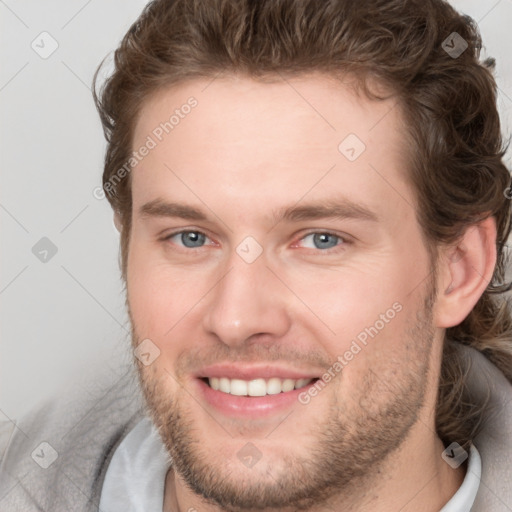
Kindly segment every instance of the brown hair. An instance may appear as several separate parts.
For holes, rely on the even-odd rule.
[[[379,99],[369,88],[369,82],[385,84],[397,97],[408,132],[409,177],[416,192],[417,218],[430,251],[439,245],[455,243],[468,226],[493,215],[497,223],[497,263],[492,281],[470,314],[461,324],[446,331],[437,413],[437,432],[445,442],[456,440],[465,447],[477,433],[483,407],[468,406],[464,399],[465,371],[454,349],[460,343],[472,346],[484,353],[512,382],[512,323],[507,301],[495,295],[511,288],[504,284],[506,261],[504,249],[510,230],[510,202],[505,196],[511,180],[503,161],[504,152],[496,103],[497,88],[492,74],[493,60],[479,61],[481,41],[477,27],[469,17],[461,15],[443,0],[330,0],[154,0],[148,4],[124,37],[114,56],[114,71],[103,85],[99,95],[95,92],[99,66],[93,81],[94,99],[99,112],[108,144],[104,164],[103,183],[109,202],[121,216],[121,269],[125,281],[132,208],[130,177],[118,181],[112,191],[112,179],[131,157],[134,128],[142,105],[154,93],[168,86],[199,77],[213,78],[223,72],[240,73],[255,79],[283,75],[296,75],[318,71],[331,75],[349,72],[358,78],[360,87],[370,98]],[[453,47],[463,51],[459,56],[448,50]]]

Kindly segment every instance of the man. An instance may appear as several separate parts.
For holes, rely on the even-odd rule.
[[[509,175],[504,163],[491,62],[478,63],[479,35],[473,24],[441,0],[328,1],[157,0],[149,4],[115,51],[115,71],[95,98],[108,141],[103,182],[121,237],[121,264],[132,328],[132,342],[145,406],[141,406],[129,372],[87,410],[82,403],[65,408],[69,415],[38,413],[13,432],[3,457],[5,510],[200,511],[501,511],[512,510],[510,455],[512,352],[510,311],[504,298],[505,245],[510,229]],[[33,460],[47,459],[51,448],[59,455],[43,470]],[[48,442],[31,454],[35,438]]]

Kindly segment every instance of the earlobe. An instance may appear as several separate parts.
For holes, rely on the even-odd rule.
[[[440,291],[437,298],[435,317],[437,327],[448,328],[457,325],[465,319],[486,289],[492,277],[496,263],[496,225],[494,217],[490,217],[477,224],[468,227],[463,236],[455,247],[446,248],[439,261],[440,268],[438,274],[439,278],[438,287]]]

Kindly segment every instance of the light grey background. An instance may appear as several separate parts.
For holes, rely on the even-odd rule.
[[[92,191],[101,184],[102,162],[105,142],[90,90],[93,73],[102,59],[113,50],[145,4],[145,0],[18,0],[0,0],[1,61],[0,66],[0,230],[0,302],[0,419],[16,419],[47,397],[75,388],[93,387],[97,372],[116,372],[120,362],[130,361],[128,336],[129,328],[118,264],[118,234],[113,225],[111,209],[106,200],[97,200]],[[506,136],[512,125],[512,0],[456,0],[453,5],[477,20],[484,37],[484,54],[494,56],[498,63],[499,106]],[[46,262],[41,262],[31,250],[44,236],[57,247],[57,253]],[[57,48],[47,59],[39,56],[53,47],[57,43]]]

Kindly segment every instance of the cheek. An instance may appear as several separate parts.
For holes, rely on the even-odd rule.
[[[295,282],[293,289],[296,295],[324,325],[325,329],[338,339],[344,339],[355,336],[366,327],[379,320],[381,314],[385,314],[395,303],[403,300],[403,288],[389,269],[376,266],[363,268],[316,269],[298,276],[289,273],[287,277],[288,282]],[[392,309],[390,316],[394,313]]]
[[[186,271],[179,267],[173,267],[165,262],[153,260],[147,255],[151,252],[132,247],[129,258],[127,277],[127,290],[131,316],[139,338],[149,338],[159,345],[163,345],[164,340],[174,338],[179,329],[193,315],[197,305],[210,288],[204,272],[198,271],[194,272]]]
[[[148,350],[142,348],[144,343],[149,346],[152,357],[156,356],[149,366],[139,366],[145,379],[149,382],[158,383],[166,389],[165,395],[176,389],[174,362],[190,345],[190,340],[194,335],[190,328],[189,317],[194,298],[187,296],[187,287],[180,286],[169,276],[158,272],[158,268],[143,264],[137,268],[133,267],[133,273],[128,275],[127,286],[131,319],[136,338],[135,345],[140,347],[139,352]]]
[[[421,286],[413,287],[414,266],[411,262],[399,260],[399,255],[391,255],[386,261],[358,268],[348,268],[335,270],[317,269],[312,271],[311,275],[303,273],[301,278],[296,276],[294,292],[305,303],[312,314],[297,316],[295,320],[309,331],[317,334],[317,341],[321,340],[334,363],[340,355],[347,366],[346,373],[366,372],[369,366],[381,365],[391,354],[403,360],[403,345],[407,343],[408,330],[415,321],[417,311],[422,308],[423,290]],[[289,274],[288,279],[293,282],[294,276]]]
[[[152,339],[157,337],[162,328],[161,323],[167,323],[166,315],[162,315],[163,307],[170,299],[170,288],[167,283],[158,279],[158,272],[151,258],[151,250],[145,251],[141,245],[132,241],[129,253],[127,271],[127,293],[132,319],[139,337],[144,338],[148,337]]]

